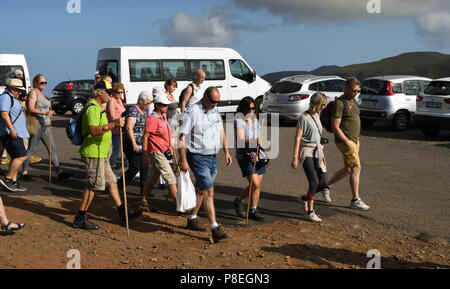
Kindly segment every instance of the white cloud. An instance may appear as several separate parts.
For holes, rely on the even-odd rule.
[[[163,21],[159,21],[161,35],[165,40],[165,45],[220,46],[226,46],[231,43],[239,41],[238,31],[263,31],[261,27],[254,25],[235,22],[234,20],[240,17],[230,9],[224,6],[214,6],[200,18],[195,18],[183,11],[178,11],[174,12],[171,19]]]
[[[431,13],[418,17],[416,21],[416,31],[425,43],[431,44],[435,46],[442,47],[450,45],[450,13],[446,12],[434,12],[436,13]]]

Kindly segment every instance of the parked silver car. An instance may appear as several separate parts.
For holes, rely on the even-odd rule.
[[[416,104],[415,99],[418,94],[426,88],[431,79],[418,76],[392,75],[388,76],[380,76],[368,78],[363,81],[361,87],[361,93],[357,99],[360,111],[361,122],[365,126],[371,126],[376,120],[391,122],[393,127],[399,130],[405,130],[413,119],[416,109]]]
[[[338,76],[325,76],[303,75],[297,75],[284,78],[275,83],[269,91],[265,93],[261,106],[261,110],[266,113],[279,113],[280,120],[291,121],[297,121],[301,114],[309,108],[310,97],[315,93],[319,91],[327,96],[327,102],[333,101],[337,97],[341,96],[343,93],[345,85],[345,80]]]
[[[419,127],[423,134],[430,137],[434,136],[442,129],[450,130],[450,77],[432,80],[425,90],[421,93],[417,95],[416,100],[417,105],[416,114],[416,118],[419,123]]]

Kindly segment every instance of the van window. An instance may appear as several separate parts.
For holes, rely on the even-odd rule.
[[[117,82],[118,80],[117,75],[118,77],[118,65],[117,61],[113,60],[101,60],[103,61],[98,61],[97,65],[97,69],[102,76],[108,75],[109,76],[112,78],[113,82]]]
[[[275,93],[292,93],[300,91],[302,84],[296,82],[282,81],[283,82],[278,82],[274,84],[270,90],[270,92]]]
[[[193,79],[193,76],[196,70],[201,69],[205,72],[206,76],[205,80],[225,80],[225,75],[224,64],[223,60],[188,60],[189,74],[189,79]]]
[[[420,84],[418,80],[405,80],[403,83],[406,95],[416,95],[421,91],[420,86]]]
[[[4,65],[0,66],[0,86],[6,86],[12,77],[13,72],[18,69],[24,71],[23,67],[21,66],[13,66],[7,65],[3,66]],[[23,83],[24,87],[26,87],[26,83]],[[23,80],[24,82],[26,81],[24,80]]]
[[[163,60],[162,62],[163,74],[163,79],[166,80],[170,78],[175,79],[179,81],[184,80],[188,80],[187,77],[185,62],[184,60]]]
[[[240,60],[230,60],[229,63],[232,76],[237,77],[235,78],[241,79],[247,81],[248,77],[249,73],[250,75],[250,70],[245,63]]]
[[[163,79],[161,77],[160,64],[158,60],[129,60],[130,80],[132,82],[159,81]]]

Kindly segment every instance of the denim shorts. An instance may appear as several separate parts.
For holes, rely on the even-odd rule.
[[[16,139],[12,139],[9,135],[5,135],[0,137],[2,144],[12,159],[16,158],[20,158],[26,156],[27,156],[27,151],[25,148],[24,143],[22,138],[18,137]]]
[[[238,159],[238,163],[242,173],[243,178],[244,177],[250,176],[252,175],[253,167],[254,163],[249,160],[245,159]],[[260,166],[256,165],[255,167],[254,174],[257,175],[261,175],[265,174],[266,170],[265,171],[265,166]]]
[[[195,176],[196,181],[196,185],[200,191],[204,191],[214,187],[214,183],[217,173],[218,164],[218,160],[217,156],[213,155],[207,155],[192,154],[187,151],[187,160],[191,170]]]

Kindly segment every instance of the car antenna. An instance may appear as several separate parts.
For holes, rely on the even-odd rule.
[[[69,80],[70,82],[71,80],[71,79],[67,73],[65,73],[65,74]]]

